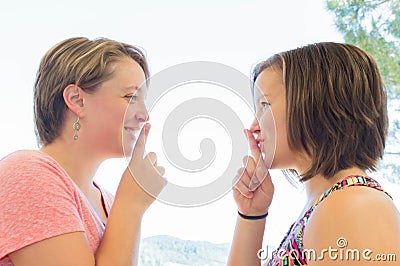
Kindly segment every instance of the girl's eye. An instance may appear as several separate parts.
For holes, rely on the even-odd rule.
[[[270,103],[264,101],[260,103],[262,108],[266,108],[271,105],[270,104]]]
[[[137,100],[137,96],[135,95],[128,95],[124,97],[130,102],[135,102]]]

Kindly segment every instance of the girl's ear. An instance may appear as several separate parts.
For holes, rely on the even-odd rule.
[[[65,102],[68,109],[77,116],[81,118],[84,116],[84,102],[83,95],[84,93],[82,89],[78,86],[74,84],[68,84],[70,85],[66,86],[63,92],[63,97]]]

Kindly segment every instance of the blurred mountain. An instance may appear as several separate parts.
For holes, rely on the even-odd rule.
[[[226,265],[230,247],[230,244],[226,243],[222,244],[215,244],[203,241],[195,241],[183,240],[169,236],[155,236],[153,237],[146,238],[141,241],[140,248],[139,265],[142,266],[219,266]]]

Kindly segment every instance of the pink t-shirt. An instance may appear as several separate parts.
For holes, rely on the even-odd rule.
[[[13,252],[36,242],[63,234],[80,231],[84,232],[94,254],[100,243],[105,227],[101,220],[85,196],[59,164],[53,158],[40,151],[26,150],[13,153],[0,160],[0,266],[6,266],[13,265],[7,254]],[[114,198],[110,193],[100,189],[107,213],[109,213]]]

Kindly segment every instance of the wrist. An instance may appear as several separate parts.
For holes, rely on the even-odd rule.
[[[265,217],[267,217],[269,213],[268,211],[265,213],[258,215],[248,215],[242,214],[238,209],[237,213],[238,211],[238,216],[243,219],[248,220],[262,220],[267,218]]]

